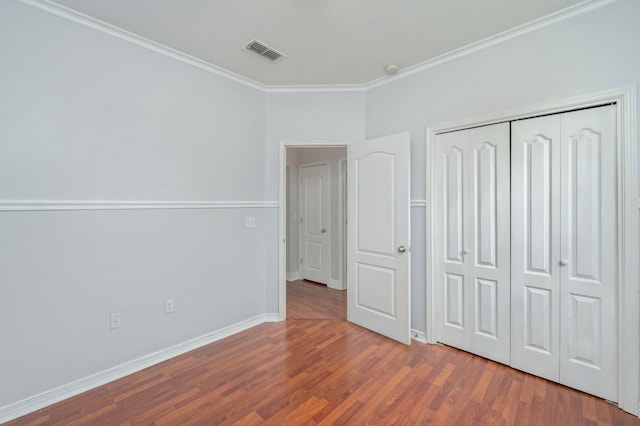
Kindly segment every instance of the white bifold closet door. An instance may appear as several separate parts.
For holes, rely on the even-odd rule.
[[[438,341],[507,364],[510,359],[510,266],[509,123],[492,125],[437,135],[436,144],[435,236],[438,246],[436,250],[436,293],[438,313]]]
[[[617,282],[616,269],[617,249],[615,108],[607,106],[518,121],[512,124],[512,261],[511,265],[512,325],[511,355],[513,367],[613,401],[617,401]]]

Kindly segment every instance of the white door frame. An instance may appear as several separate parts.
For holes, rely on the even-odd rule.
[[[636,85],[603,92],[515,109],[488,115],[453,121],[427,128],[426,132],[427,142],[427,180],[426,239],[427,243],[426,276],[427,285],[426,298],[426,324],[427,342],[436,343],[436,315],[434,266],[436,245],[433,240],[435,209],[433,201],[434,193],[434,167],[430,167],[435,151],[436,134],[485,125],[612,103],[616,103],[617,117],[617,173],[618,261],[618,406],[625,411],[638,415],[639,403],[640,343],[638,261],[638,220],[639,206],[637,176],[638,161],[637,152],[637,118]]]
[[[346,194],[346,176],[347,158],[343,157],[338,159],[338,230],[339,252],[339,279],[338,288],[345,291],[347,287],[346,270],[346,231],[345,227],[347,214],[346,213],[346,205],[347,201]]]
[[[280,321],[286,320],[286,269],[287,251],[286,233],[287,225],[286,221],[287,217],[287,209],[286,196],[287,192],[286,181],[286,160],[287,148],[303,148],[301,147],[316,148],[347,147],[353,141],[303,141],[281,140],[279,148],[279,205],[278,209],[279,221],[278,276],[278,317]]]

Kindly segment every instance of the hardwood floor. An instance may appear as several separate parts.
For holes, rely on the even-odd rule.
[[[494,425],[640,425],[640,420],[599,399],[449,347],[416,343],[404,346],[345,321],[345,294],[310,283],[296,282],[287,285],[288,320],[281,323],[267,323],[206,346],[13,421],[8,425],[207,425],[240,424],[296,425],[301,424]]]
[[[347,291],[332,290],[325,285],[303,280],[287,282],[287,319],[338,319],[347,320],[346,303]]]

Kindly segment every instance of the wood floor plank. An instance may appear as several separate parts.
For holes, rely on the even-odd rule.
[[[264,424],[264,419],[261,418],[255,411],[251,411],[251,412],[234,424],[238,426],[245,426],[260,425]]]
[[[297,281],[287,284],[287,321],[280,323],[266,323],[172,359],[15,420],[6,425],[172,425],[344,424],[453,425],[640,425],[639,419],[600,399],[446,346],[415,343],[405,346],[346,322],[346,292],[333,290],[319,284]]]

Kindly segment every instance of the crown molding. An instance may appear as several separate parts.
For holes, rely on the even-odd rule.
[[[315,92],[365,92],[367,87],[365,84],[349,84],[347,85],[289,85],[271,85],[265,86],[264,91],[268,93],[298,93],[302,92],[306,93]]]
[[[278,201],[98,201],[92,200],[88,201],[74,200],[0,200],[0,212],[39,211],[63,211],[86,210],[155,210],[162,209],[166,210],[177,209],[229,209],[252,208],[278,208]]]
[[[425,70],[479,51],[544,27],[585,13],[615,2],[619,0],[587,0],[543,17],[440,55],[436,57],[403,69],[395,76],[383,76],[369,82],[360,84],[330,85],[272,85],[264,84],[197,58],[188,54],[123,29],[49,0],[15,0],[85,26],[113,36],[217,75],[267,93],[352,92],[362,92],[391,83]]]
[[[183,52],[108,23],[77,11],[49,0],[16,0],[20,2],[81,25],[107,34],[128,42],[174,59],[236,82],[257,89],[264,91],[266,86],[263,84],[200,59]]]
[[[618,1],[619,0],[586,0],[582,2],[545,16],[513,28],[453,50],[420,63],[401,69],[399,73],[391,77],[383,76],[364,85],[367,90],[373,88],[385,85],[425,70],[442,64],[474,53],[553,24],[577,16]]]

